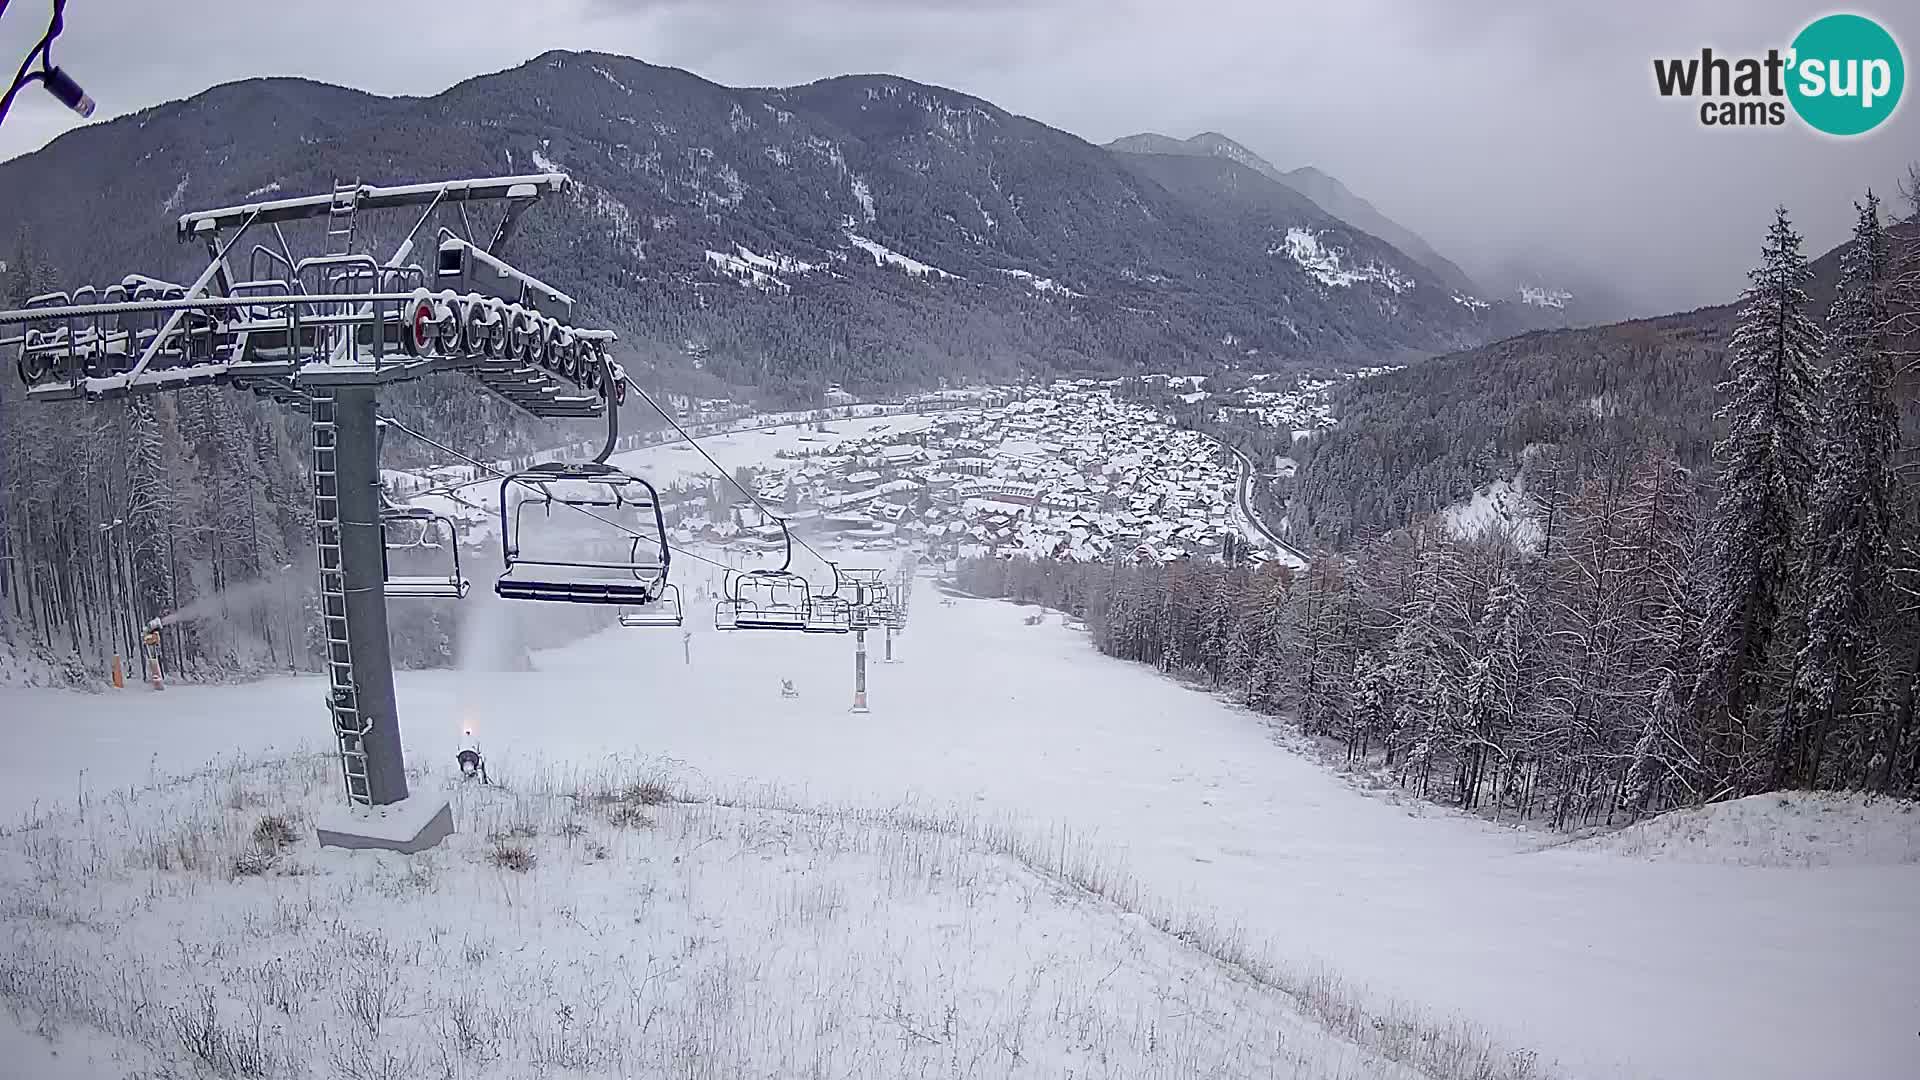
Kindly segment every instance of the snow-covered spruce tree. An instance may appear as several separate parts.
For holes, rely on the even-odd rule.
[[[1639,538],[1636,575],[1641,586],[1635,623],[1640,658],[1631,692],[1623,697],[1629,720],[1640,727],[1630,755],[1617,808],[1635,817],[1673,802],[1703,799],[1699,728],[1685,721],[1686,688],[1692,685],[1697,666],[1704,553],[1700,544],[1694,482],[1691,475],[1663,452],[1646,454],[1637,465],[1622,511],[1627,534]]]
[[[1349,764],[1359,761],[1363,763],[1374,741],[1390,726],[1395,705],[1393,688],[1400,675],[1391,664],[1370,651],[1358,657],[1355,667],[1355,700],[1349,728],[1343,732]]]
[[[1889,688],[1883,685],[1881,622],[1890,587],[1893,468],[1899,426],[1891,396],[1891,371],[1885,346],[1887,238],[1879,220],[1878,199],[1870,193],[1859,211],[1853,239],[1842,251],[1840,281],[1829,313],[1830,359],[1820,383],[1819,449],[1805,522],[1804,642],[1797,657],[1795,690],[1771,745],[1774,785],[1857,785],[1866,783],[1869,764],[1893,753],[1885,723],[1891,716]]]
[[[1702,674],[1692,697],[1694,719],[1706,728],[1707,769],[1715,778],[1709,798],[1761,789],[1768,776],[1760,717],[1778,702],[1776,639],[1791,574],[1799,572],[1799,521],[1811,474],[1813,363],[1821,350],[1822,332],[1807,314],[1809,267],[1784,207],[1766,233],[1761,265],[1752,271],[1728,354],[1729,379],[1719,387],[1727,436],[1714,447],[1721,491],[1710,524],[1713,580],[1702,637]]]
[[[1920,794],[1920,468],[1915,468],[1915,448],[1920,445],[1920,421],[1909,403],[1920,400],[1920,240],[1913,231],[1920,222],[1920,163],[1914,163],[1900,187],[1905,209],[1901,229],[1889,232],[1893,250],[1888,271],[1887,310],[1884,337],[1894,381],[1893,398],[1908,420],[1902,441],[1906,449],[1896,464],[1895,533],[1891,541],[1894,587],[1884,632],[1888,670],[1884,678],[1896,693],[1890,734],[1896,748],[1883,774],[1872,782],[1882,790]]]
[[[1477,651],[1468,664],[1464,690],[1464,716],[1455,753],[1455,800],[1466,809],[1478,808],[1490,774],[1496,777],[1514,719],[1520,713],[1526,692],[1520,677],[1530,643],[1530,600],[1517,566],[1504,567],[1488,586],[1484,607],[1476,629]]]
[[[1439,729],[1452,714],[1457,673],[1448,666],[1452,625],[1448,585],[1460,575],[1458,556],[1453,546],[1434,536],[1422,536],[1417,554],[1403,617],[1386,651],[1386,668],[1392,670],[1392,706],[1380,735],[1385,767],[1398,768],[1403,787],[1412,770],[1424,769],[1430,760],[1433,743]]]

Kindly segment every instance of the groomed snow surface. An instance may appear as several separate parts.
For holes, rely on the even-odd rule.
[[[682,580],[692,642],[673,630],[614,630],[536,657],[537,671],[403,673],[402,726],[421,791],[455,787],[457,837],[425,859],[313,850],[310,829],[259,874],[228,877],[262,814],[312,811],[337,795],[330,766],[297,761],[141,792],[153,779],[227,755],[319,745],[326,731],[317,679],[95,695],[0,689],[0,813],[53,818],[0,840],[6,925],[0,990],[16,1003],[65,1012],[55,1046],[74,1075],[122,1077],[144,1066],[132,1042],[171,1048],[204,1027],[192,986],[213,986],[222,1031],[301,1043],[312,1075],[380,1075],[354,1063],[417,1053],[420,1075],[524,1075],[526,1062],[592,1075],[835,1075],[1387,1076],[1429,1044],[1397,1001],[1541,1056],[1536,1068],[1498,1051],[1493,1073],[1690,1080],[1910,1076],[1920,1026],[1920,871],[1897,804],[1846,808],[1869,842],[1754,858],[1678,816],[1578,844],[1355,790],[1253,716],[1142,668],[1101,657],[1054,617],[1028,626],[1029,608],[939,596],[923,578],[893,666],[870,638],[870,715],[850,715],[852,643],[848,637],[712,632],[697,574]],[[460,724],[473,723],[501,791],[456,786],[448,776]],[[603,798],[657,772],[678,792],[741,806]],[[395,992],[374,1026],[356,972],[391,959]],[[495,863],[493,833],[534,857],[524,873]],[[0,1041],[44,1056],[47,1045],[0,1019]],[[1357,995],[1383,1022],[1342,1010]],[[436,1048],[483,1040],[447,1062]],[[652,824],[614,820],[628,802]],[[503,610],[476,588],[473,610]]]

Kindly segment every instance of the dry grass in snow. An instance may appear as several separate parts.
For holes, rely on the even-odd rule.
[[[457,836],[420,856],[316,849],[306,818],[338,796],[331,758],[304,755],[243,764],[89,805],[0,837],[0,996],[25,1028],[53,1041],[73,1074],[119,1077],[336,1077],[352,1080],[531,1076],[792,1077],[1052,1076],[1095,1077],[1421,1077],[1515,1080],[1538,1075],[1530,1056],[1501,1053],[1469,1030],[1367,1005],[1333,978],[1281,973],[1229,930],[1155,909],[1116,862],[1065,834],[1038,834],[939,815],[794,806],[771,794],[687,802],[655,767],[627,762],[521,781],[512,789],[453,783]]]

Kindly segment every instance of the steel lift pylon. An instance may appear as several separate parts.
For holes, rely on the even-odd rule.
[[[208,384],[233,385],[310,414],[314,529],[330,713],[346,800],[316,823],[321,844],[416,851],[438,844],[454,827],[447,800],[409,797],[387,636],[386,597],[464,592],[457,568],[445,587],[388,581],[383,519],[392,519],[380,492],[376,406],[380,386],[443,372],[461,372],[529,414],[550,418],[603,417],[625,398],[625,376],[606,354],[614,334],[572,326],[574,299],[504,262],[499,253],[533,203],[568,190],[567,176],[549,173],[381,187],[354,182],[318,195],[251,203],[180,215],[176,237],[205,246],[207,265],[190,285],[134,274],[111,284],[33,297],[21,310],[0,312],[1,349],[10,345],[29,400],[105,400]],[[420,213],[386,261],[357,250],[363,214],[392,209]],[[428,268],[411,261],[419,235],[439,211],[456,211],[462,230],[439,229]],[[322,254],[297,259],[284,225],[318,220]],[[490,233],[474,234],[472,207],[480,202],[505,204]],[[247,277],[238,274],[239,243],[256,229],[272,234],[247,252]]]

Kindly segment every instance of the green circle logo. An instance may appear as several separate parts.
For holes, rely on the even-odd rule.
[[[1846,136],[1862,134],[1881,124],[1896,108],[1904,86],[1904,66],[1899,47],[1890,34],[1875,21],[1852,13],[1824,16],[1805,27],[1792,42],[1791,71],[1787,92],[1793,108],[1808,125],[1829,135]]]

